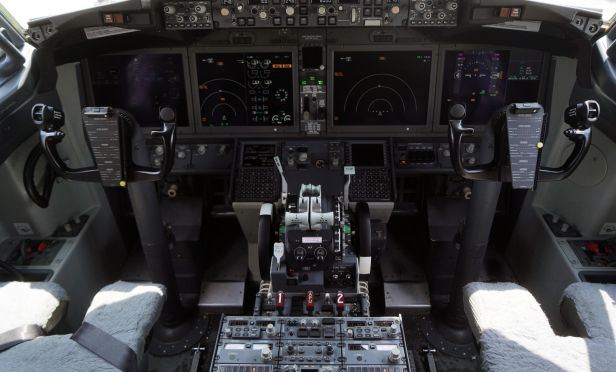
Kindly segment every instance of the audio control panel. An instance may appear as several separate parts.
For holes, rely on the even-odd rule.
[[[281,27],[347,27],[370,26],[403,26],[407,24],[408,12],[408,2],[404,0],[218,0],[213,2],[213,15],[215,27],[220,28]]]
[[[226,316],[221,321],[217,345],[212,364],[211,370],[217,372],[228,372],[240,370],[244,368],[249,371],[323,372],[355,371],[411,372],[411,357],[407,352],[401,318],[393,317],[259,317]]]
[[[163,16],[165,28],[169,30],[196,29],[212,29],[211,1],[175,1],[173,2],[163,2]]]

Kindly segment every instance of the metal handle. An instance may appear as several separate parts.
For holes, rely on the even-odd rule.
[[[156,181],[162,179],[168,175],[173,167],[175,152],[175,135],[176,127],[174,123],[168,123],[164,122],[162,130],[156,130],[151,132],[151,136],[154,138],[160,138],[162,141],[162,145],[164,150],[160,168],[145,167],[137,165],[131,162],[130,171],[128,175],[129,182],[137,182]]]

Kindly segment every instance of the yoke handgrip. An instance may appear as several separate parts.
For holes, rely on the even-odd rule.
[[[462,157],[463,138],[472,136],[476,131],[472,128],[468,128],[463,126],[462,122],[466,114],[466,108],[460,104],[453,104],[449,111],[449,140],[451,149],[450,153],[452,164],[456,173],[460,176],[466,179],[477,180],[485,180],[487,175],[497,175],[494,162],[468,167],[464,165]]]
[[[162,179],[168,174],[169,174],[173,166],[173,159],[175,152],[175,135],[176,127],[175,123],[170,123],[164,122],[162,130],[155,130],[151,132],[152,138],[160,138],[162,141],[162,145],[164,150],[160,168],[156,168],[141,166],[135,164],[131,164],[131,181],[153,181]]]

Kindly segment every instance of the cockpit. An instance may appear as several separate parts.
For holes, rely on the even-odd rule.
[[[62,6],[41,16],[17,1],[9,0],[0,10],[0,371],[341,372],[539,371],[609,371],[616,362],[616,203],[614,196],[616,149],[616,33],[613,3],[599,1],[582,6],[561,1],[489,0],[124,0]]]

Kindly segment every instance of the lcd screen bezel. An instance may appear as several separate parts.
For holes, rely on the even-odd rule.
[[[433,131],[440,133],[448,131],[449,127],[447,124],[441,124],[440,116],[442,107],[445,64],[445,59],[447,51],[491,50],[489,51],[504,50],[511,52],[518,51],[534,51],[543,56],[540,81],[538,91],[538,101],[544,108],[546,112],[549,112],[546,96],[551,62],[551,54],[541,50],[529,48],[520,48],[501,45],[473,44],[441,44],[439,49],[438,68],[439,74],[436,88],[437,92],[435,100],[434,110]],[[474,128],[481,131],[485,128],[485,124],[470,123],[463,121],[464,126]]]
[[[194,133],[194,125],[195,125],[192,95],[192,82],[190,78],[190,70],[187,51],[187,48],[147,48],[143,49],[133,49],[115,53],[108,53],[102,54],[99,56],[131,55],[158,54],[178,54],[182,56],[183,75],[185,88],[187,117],[188,121],[187,126],[176,126],[176,131],[183,134],[188,133]],[[81,60],[82,72],[82,77],[85,86],[86,102],[86,106],[97,106],[94,96],[94,89],[91,77],[91,72],[89,63],[89,59],[96,58],[98,56],[91,56]],[[143,132],[149,135],[153,128],[158,128],[162,127],[162,122],[158,126],[146,126],[140,123]]]
[[[298,54],[297,47],[218,47],[214,48],[200,47],[188,48],[189,61],[192,85],[192,98],[195,103],[193,106],[193,115],[195,119],[195,129],[196,133],[203,133],[216,135],[233,134],[243,135],[258,134],[267,134],[274,135],[278,134],[299,133],[299,99],[297,94],[298,90]],[[247,125],[239,126],[217,127],[201,126],[201,114],[199,92],[199,87],[196,56],[203,53],[222,54],[226,53],[231,54],[244,53],[291,53],[292,62],[293,66],[292,71],[292,96],[294,100],[293,105],[293,121],[292,125],[286,126],[253,126]]]
[[[383,46],[359,45],[331,46],[327,49],[328,66],[327,97],[328,106],[327,123],[328,133],[335,133],[372,134],[377,133],[384,135],[399,135],[405,133],[423,133],[432,131],[432,122],[434,113],[435,87],[436,76],[438,61],[438,45],[417,44],[408,46],[390,45]],[[422,125],[334,125],[334,66],[334,57],[337,52],[420,52],[423,51],[429,51],[432,53],[428,94],[428,104],[426,116],[426,122]]]

